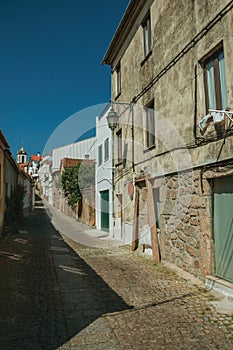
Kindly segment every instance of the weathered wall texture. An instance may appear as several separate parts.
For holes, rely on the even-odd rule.
[[[84,189],[82,193],[82,209],[81,220],[88,225],[93,226],[95,226],[95,188],[93,187],[85,189]]]
[[[60,173],[58,173],[54,176],[53,185],[53,206],[57,209],[69,216],[75,219],[79,219],[85,223],[91,226],[95,226],[95,188],[93,187],[86,189],[82,190],[82,200],[80,204],[77,204],[75,211],[70,207],[63,193],[62,188],[57,184],[60,183],[59,176],[60,178]]]
[[[152,27],[152,52],[145,60],[143,54],[143,31],[140,21],[134,24],[129,35],[130,39],[123,39],[111,64],[113,68],[112,79],[112,99],[116,101],[115,109],[120,117],[115,136],[117,139],[117,132],[122,128],[123,142],[123,151],[127,158],[120,164],[116,164],[115,177],[116,192],[123,195],[123,234],[127,234],[133,227],[134,199],[130,201],[126,190],[129,181],[145,176],[149,177],[156,188],[156,179],[164,178],[163,193],[160,199],[160,240],[161,258],[173,263],[200,278],[214,272],[214,245],[212,224],[213,218],[211,177],[205,178],[206,167],[221,162],[223,169],[229,165],[232,170],[232,153],[233,139],[232,134],[218,138],[215,128],[211,127],[206,134],[201,135],[198,126],[199,121],[206,115],[202,59],[222,41],[225,61],[228,107],[233,111],[233,62],[232,58],[233,46],[233,10],[232,6],[222,11],[229,1],[207,0],[203,1],[171,0],[164,1],[154,0],[150,8]],[[143,112],[138,106],[145,106],[154,98],[155,120],[155,148],[145,149],[145,125]],[[121,69],[121,94],[116,97],[116,72],[114,68],[120,62]],[[148,218],[140,214],[140,232],[145,232],[148,226]],[[127,110],[117,104],[121,102],[136,103],[132,110]],[[140,213],[146,201],[146,190],[141,189],[140,197],[142,201],[140,205]],[[146,1],[140,18],[146,15],[149,1]],[[216,176],[227,175],[224,170]],[[134,144],[131,142],[134,135]],[[117,149],[114,156],[117,158]]]

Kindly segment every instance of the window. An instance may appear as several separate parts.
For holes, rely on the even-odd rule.
[[[204,77],[204,81],[206,104],[206,112],[208,113],[209,109],[220,110],[226,109],[228,104],[227,101],[227,95],[226,78],[225,71],[224,54],[222,46],[218,49],[217,49],[204,60],[203,59]]]
[[[154,100],[152,100],[145,108],[145,119],[146,117],[145,123],[146,127],[145,136],[145,144],[146,148],[149,148],[155,146],[155,125],[154,106]]]
[[[8,184],[6,181],[5,186],[5,201],[6,203],[9,198],[8,197]]]
[[[161,228],[160,227],[160,216],[159,207],[160,203],[159,192],[159,188],[154,188],[153,191],[154,208],[155,212],[156,226],[157,229]]]
[[[143,37],[144,53],[144,57],[147,57],[150,53],[152,49],[151,31],[151,23],[150,12],[146,17],[142,24],[143,30]]]
[[[101,144],[98,148],[98,165],[101,165],[102,163],[102,146]]]
[[[118,163],[122,163],[122,129],[120,129],[117,133],[117,141],[118,157]]]
[[[116,67],[116,96],[118,96],[121,92],[121,69],[120,62]]]
[[[109,158],[109,139],[107,138],[104,143],[104,159],[106,162]]]

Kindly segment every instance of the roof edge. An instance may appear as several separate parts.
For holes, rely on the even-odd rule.
[[[107,64],[111,66],[113,64],[114,58],[114,52],[121,42],[123,42],[129,34],[137,17],[139,13],[146,3],[145,0],[131,0],[127,7],[119,24],[112,39],[106,52],[101,63],[102,65]]]

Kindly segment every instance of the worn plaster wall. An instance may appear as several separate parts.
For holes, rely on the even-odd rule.
[[[5,158],[5,183],[7,183],[7,188],[5,188],[5,190],[7,189],[7,193],[5,193],[5,198],[6,196],[9,200],[11,198],[13,191],[17,184],[18,177],[18,173],[14,166],[12,164],[12,160],[8,159],[7,155]]]
[[[183,0],[171,1],[154,1],[151,7],[152,35],[153,48],[152,53],[147,60],[143,61],[142,26],[136,27],[133,39],[121,59],[121,76],[122,84],[121,93],[117,101],[131,102],[137,96],[136,103],[145,106],[153,97],[155,101],[155,109],[159,116],[156,134],[156,147],[151,154],[156,155],[165,151],[167,146],[163,136],[160,132],[163,120],[167,120],[180,136],[181,141],[188,145],[195,145],[194,128],[197,132],[197,136],[201,137],[197,124],[206,113],[205,108],[203,80],[203,72],[200,61],[205,55],[219,43],[223,40],[227,81],[228,101],[229,107],[233,108],[233,91],[232,87],[233,75],[233,63],[232,59],[233,43],[230,36],[233,30],[232,15],[232,10],[225,14],[223,18],[215,23],[195,44],[190,46],[187,50],[183,50],[191,41],[224,7],[229,1],[205,1],[204,5],[202,1],[187,1]],[[193,164],[204,162],[210,153],[211,144],[207,144],[201,149],[201,154],[194,149],[191,154]],[[170,65],[164,74],[141,95],[140,94],[170,63]],[[116,97],[116,72],[113,72],[112,83],[112,97]],[[231,155],[230,146],[226,145],[227,151],[225,157]],[[143,128],[140,135],[138,135],[138,140],[143,140]],[[181,55],[179,60],[172,62],[177,55]],[[168,154],[166,163],[170,162]]]
[[[145,60],[143,54],[143,29],[137,22],[130,33],[133,38],[120,58],[121,70],[121,94],[116,97],[116,71],[112,72],[112,98],[118,102],[132,102],[139,106],[146,106],[153,98],[155,107],[155,131],[156,143],[153,149],[145,149],[145,128],[143,111],[135,107],[133,115],[118,109],[119,123],[117,131],[122,128],[124,150],[127,144],[127,156],[125,162],[116,166],[115,179],[118,192],[123,194],[123,229],[128,238],[133,226],[134,201],[129,202],[126,190],[128,182],[143,175],[157,179],[164,178],[164,195],[161,200],[161,227],[160,238],[161,258],[169,261],[199,277],[213,273],[214,269],[211,200],[211,180],[201,179],[202,167],[217,161],[224,162],[232,158],[233,137],[229,134],[226,138],[216,138],[217,134],[213,126],[204,136],[199,133],[198,123],[206,113],[202,60],[215,46],[222,42],[224,50],[227,84],[228,106],[233,111],[233,62],[232,58],[233,46],[233,7],[221,12],[230,1],[206,0],[202,1],[172,0],[161,1],[155,0],[150,7],[152,27],[152,53]],[[141,233],[145,231],[147,223],[140,226]],[[131,141],[134,135],[134,146]],[[174,175],[177,171],[180,176]],[[117,65],[117,60],[112,67]]]

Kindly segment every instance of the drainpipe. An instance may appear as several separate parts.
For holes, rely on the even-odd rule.
[[[133,174],[135,174],[135,156],[134,141],[134,111],[133,104],[130,104],[130,107],[132,115],[132,166]]]

